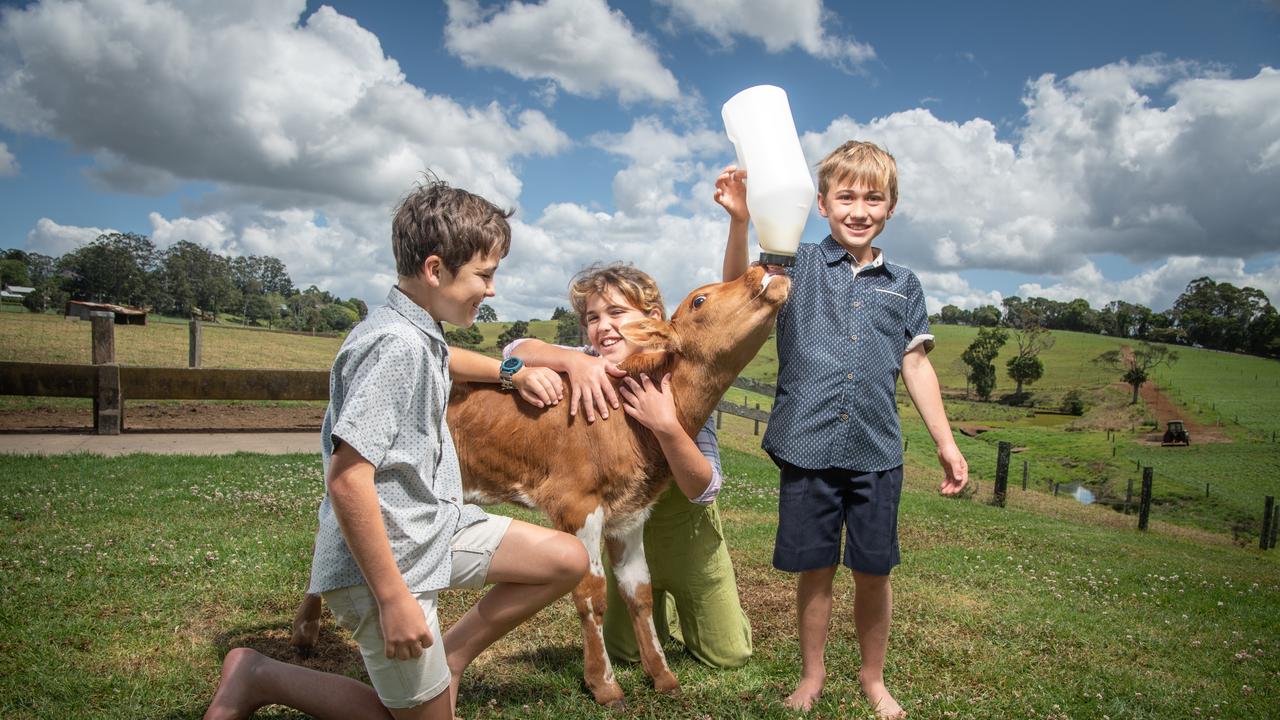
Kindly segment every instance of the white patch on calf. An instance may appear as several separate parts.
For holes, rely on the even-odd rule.
[[[624,535],[613,536],[622,549],[622,558],[612,558],[614,573],[619,590],[628,597],[634,599],[638,585],[650,583],[650,575],[643,545],[643,523],[630,528]]]
[[[583,544],[588,554],[590,571],[592,575],[603,578],[604,572],[601,554],[601,543],[604,515],[604,506],[598,506],[595,510],[586,516],[582,527],[575,534]]]

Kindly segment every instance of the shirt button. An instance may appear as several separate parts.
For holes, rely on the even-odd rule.
[[[856,308],[860,308],[862,305],[861,301],[854,301],[853,306],[856,310]]]
[[[843,423],[843,421],[847,421],[849,417],[847,413],[841,413],[839,414],[839,418]]]
[[[453,502],[457,502],[457,498],[456,496],[454,497],[450,497],[450,501]]]
[[[858,336],[856,335],[852,335],[851,337],[851,341],[855,342],[858,340]]]
[[[847,373],[846,378],[850,380],[852,380],[854,376],[853,373],[849,372],[851,373]]]

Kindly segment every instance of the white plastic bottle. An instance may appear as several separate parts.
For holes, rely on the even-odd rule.
[[[764,264],[792,265],[797,248],[816,196],[815,188],[801,148],[785,91],[776,86],[760,85],[741,91],[723,105],[722,114],[726,132],[736,151],[738,168],[748,171],[747,200],[761,249],[760,261]]]

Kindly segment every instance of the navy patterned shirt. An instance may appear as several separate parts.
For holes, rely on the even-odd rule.
[[[792,291],[776,322],[779,365],[775,403],[763,441],[763,448],[776,458],[806,469],[839,468],[862,472],[884,471],[900,466],[903,461],[901,434],[895,399],[896,382],[906,353],[923,344],[927,352],[932,346],[923,292],[917,277],[905,267],[884,262],[882,254],[860,268],[830,235],[819,244],[800,244],[791,272]]]

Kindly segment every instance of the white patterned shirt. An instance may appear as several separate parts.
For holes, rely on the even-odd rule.
[[[326,474],[337,442],[344,442],[375,467],[374,481],[391,551],[409,590],[416,593],[448,588],[451,570],[451,540],[456,531],[486,518],[479,506],[463,504],[460,467],[445,415],[451,384],[448,367],[449,350],[438,322],[397,288],[391,288],[386,305],[375,309],[347,336],[331,368],[329,402],[322,429],[322,451]],[[314,551],[310,592],[316,593],[366,583],[341,532],[327,491],[319,511],[319,524]]]

